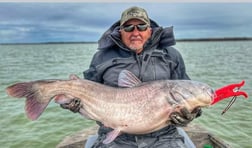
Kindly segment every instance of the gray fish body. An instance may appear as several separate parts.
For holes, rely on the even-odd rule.
[[[170,114],[175,111],[180,111],[181,108],[185,107],[190,111],[197,107],[204,107],[210,105],[214,96],[214,91],[207,85],[203,83],[187,80],[164,80],[140,83],[128,88],[115,88],[87,80],[79,79],[71,79],[73,80],[36,81],[13,85],[7,88],[7,93],[12,96],[17,97],[26,97],[26,112],[29,118],[33,120],[37,119],[44,110],[52,98],[55,98],[55,102],[61,104],[68,103],[74,98],[79,98],[81,101],[81,106],[80,113],[90,119],[102,122],[105,126],[110,127],[120,132],[136,134],[143,134],[152,132],[162,128],[169,124]]]

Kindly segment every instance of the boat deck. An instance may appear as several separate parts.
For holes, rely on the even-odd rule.
[[[188,135],[191,139],[197,148],[203,148],[207,145],[212,146],[212,148],[231,148],[231,146],[219,138],[212,134],[208,131],[202,127],[198,125],[194,124],[189,124],[188,126],[183,128]],[[70,135],[64,138],[56,147],[57,148],[83,148],[87,138],[89,135],[93,135],[96,134],[96,133],[98,126],[94,126],[89,128],[78,132],[72,135]]]

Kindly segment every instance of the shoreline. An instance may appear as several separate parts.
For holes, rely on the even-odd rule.
[[[252,39],[252,37],[222,37],[218,38],[191,38],[185,39],[187,38],[183,39],[184,38],[180,39],[176,39],[177,42],[203,42],[208,41],[206,42],[217,41],[251,41]],[[71,42],[67,42],[61,41],[63,42],[43,42],[27,43],[0,43],[0,45],[31,45],[48,44],[96,44],[99,42],[93,41],[85,41]]]
[[[185,42],[189,41],[187,42],[203,41],[251,41],[252,39],[252,37],[225,37],[221,38],[203,38],[187,39],[177,39],[176,41],[180,42],[179,41]]]

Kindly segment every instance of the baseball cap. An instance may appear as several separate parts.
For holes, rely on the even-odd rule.
[[[126,22],[129,20],[133,19],[137,19],[142,21],[144,22],[148,25],[150,25],[150,20],[146,11],[147,10],[145,10],[142,8],[134,6],[135,7],[131,7],[127,9],[122,13],[120,22],[120,26],[121,26]]]

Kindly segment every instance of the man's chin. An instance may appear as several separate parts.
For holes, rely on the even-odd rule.
[[[135,51],[139,50],[143,48],[143,46],[138,46],[132,45],[134,46],[130,46],[129,48],[134,51]]]

